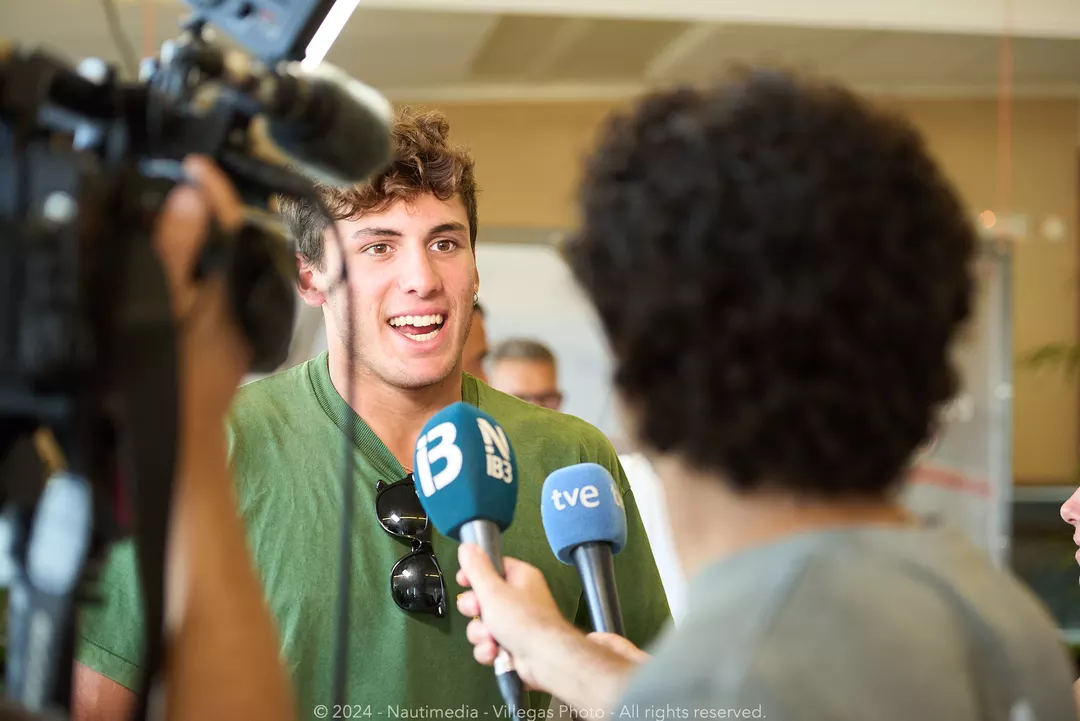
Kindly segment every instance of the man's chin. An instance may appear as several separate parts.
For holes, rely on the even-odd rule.
[[[421,362],[414,361],[403,364],[398,373],[388,380],[398,387],[404,389],[417,390],[437,385],[442,383],[455,374],[456,364],[449,362],[434,363],[427,361]],[[456,376],[460,384],[460,371]]]

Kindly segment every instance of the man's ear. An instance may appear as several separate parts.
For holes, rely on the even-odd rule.
[[[321,273],[314,269],[313,265],[297,252],[296,259],[298,272],[297,283],[298,292],[303,301],[310,306],[315,307],[322,306],[326,301],[325,294],[317,287]]]

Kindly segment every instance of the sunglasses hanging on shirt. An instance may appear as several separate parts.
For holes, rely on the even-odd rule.
[[[375,510],[381,526],[389,535],[412,542],[411,552],[400,558],[391,571],[390,578],[391,595],[398,607],[407,612],[431,614],[443,618],[447,611],[444,579],[432,546],[430,521],[417,496],[412,473],[389,485],[380,479],[376,487]]]

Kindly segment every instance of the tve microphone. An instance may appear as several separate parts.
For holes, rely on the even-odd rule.
[[[458,402],[443,409],[428,421],[418,438],[414,460],[414,477],[420,501],[431,521],[441,533],[459,542],[475,543],[485,551],[497,572],[505,577],[501,549],[501,534],[512,522],[517,499],[516,460],[505,431],[491,416],[466,403]],[[494,667],[500,690],[512,717],[528,710],[523,685],[508,654],[501,648]]]
[[[613,556],[621,551],[626,542],[627,530],[624,504],[620,490],[610,473],[602,466],[592,463],[583,463],[561,469],[550,474],[544,483],[541,509],[544,528],[552,550],[559,560],[576,567],[581,579],[594,630],[626,636],[614,575]]]

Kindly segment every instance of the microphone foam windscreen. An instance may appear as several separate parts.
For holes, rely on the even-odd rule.
[[[548,541],[556,557],[565,564],[572,563],[572,551],[579,545],[592,542],[604,542],[612,544],[613,553],[619,553],[625,544],[627,535],[625,509],[620,489],[607,469],[595,463],[583,463],[559,469],[548,476],[544,484],[542,495],[542,519]]]
[[[504,532],[511,524],[517,499],[517,469],[514,454],[504,430],[491,416],[464,402],[458,402],[439,411],[424,427],[419,436],[414,457],[414,477],[420,501],[432,522],[441,533],[460,542],[459,532],[462,525],[473,520],[493,521]]]

